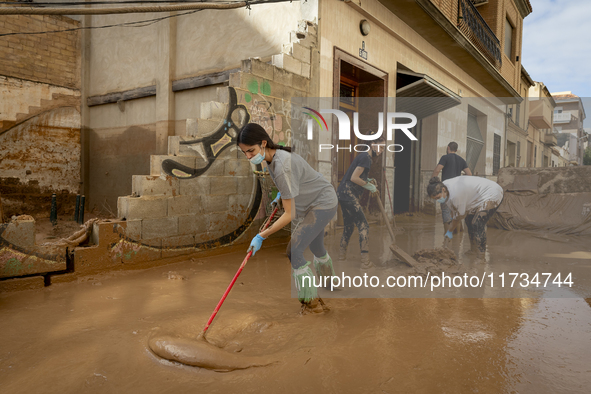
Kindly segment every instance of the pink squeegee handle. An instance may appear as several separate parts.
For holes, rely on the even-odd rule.
[[[252,256],[253,252],[249,251],[232,280],[228,287],[224,293],[209,319],[204,328],[202,333],[203,337],[213,321],[215,317],[235,283],[242,271],[251,256]],[[263,229],[267,229],[273,218],[278,210],[276,206],[265,225]]]

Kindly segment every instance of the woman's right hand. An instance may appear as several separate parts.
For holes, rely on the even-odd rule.
[[[252,255],[253,257],[260,248],[261,248],[262,244],[262,243],[265,239],[259,234],[257,234],[252,240],[247,252],[248,252],[252,251]]]

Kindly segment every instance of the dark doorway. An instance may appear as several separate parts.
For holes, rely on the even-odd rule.
[[[353,113],[359,113],[359,132],[363,134],[370,134],[378,129],[380,112],[386,113],[387,81],[387,74],[356,58],[335,48],[335,65],[334,94],[336,107],[347,114],[351,123],[351,140],[338,142],[338,136],[333,135],[333,142],[335,146],[341,146],[338,152],[332,152],[336,159],[336,168],[333,166],[333,180],[335,188],[337,188],[352,162],[359,153],[353,149],[343,149],[346,145],[353,147],[360,144],[367,144],[367,141],[359,140],[353,131]],[[372,160],[372,167],[368,176],[377,180],[379,190],[384,190],[383,170],[385,161],[384,154]],[[374,198],[370,199],[368,193],[364,193],[360,202],[366,214],[379,211],[378,205]],[[342,225],[341,210],[338,211],[337,225]]]

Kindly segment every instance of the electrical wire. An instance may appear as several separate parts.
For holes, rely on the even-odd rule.
[[[159,12],[168,12],[199,9],[207,9],[218,10],[233,9],[245,7],[249,7],[249,1],[240,1],[236,2],[197,2],[169,5],[160,5],[138,6],[131,7],[127,6],[121,7],[105,7],[61,8],[47,7],[43,8],[23,6],[24,7],[0,7],[0,15],[95,15],[118,14],[136,13]]]
[[[0,15],[97,15],[154,12],[168,12],[199,9],[211,9],[215,10],[232,9],[245,7],[249,10],[251,5],[292,1],[293,0],[264,0],[250,1],[248,0],[228,2],[212,1],[207,2],[202,0],[192,1],[171,2],[154,0],[148,0],[152,4],[159,4],[166,3],[166,5],[148,5],[116,7],[88,7],[91,3],[84,3],[76,4],[84,7],[67,8],[38,6],[36,3],[17,3],[24,5],[13,7],[0,7]],[[124,0],[121,2],[112,2],[106,4],[127,4],[123,2],[131,0]],[[75,4],[70,1],[70,5]]]
[[[11,5],[20,4],[25,5],[31,7],[59,6],[79,6],[100,5],[127,4],[150,3],[192,3],[205,2],[205,0],[115,0],[111,1],[92,1],[86,2],[82,1],[72,2],[23,2],[16,3],[14,2],[0,2],[0,5]]]
[[[193,14],[204,9],[198,9],[182,13],[156,18],[138,21],[98,26],[88,26],[47,31],[26,32],[0,33],[0,37],[23,35],[31,35],[50,34],[68,32],[83,30],[89,30],[110,28],[117,27],[126,27],[137,28],[149,26],[163,20]],[[252,2],[247,2],[248,6],[269,3],[277,3],[292,2],[292,0],[257,0]]]
[[[163,17],[139,21],[120,23],[121,24],[116,24],[97,26],[89,26],[76,28],[72,28],[48,31],[29,32],[25,32],[9,33],[0,34],[0,37],[8,36],[23,35],[33,35],[46,34],[68,32],[76,31],[81,30],[87,30],[102,29],[116,27],[129,27],[136,28],[149,26],[163,20],[171,18],[183,16],[196,13],[204,10],[200,9],[201,10],[194,10],[174,15],[170,15]]]

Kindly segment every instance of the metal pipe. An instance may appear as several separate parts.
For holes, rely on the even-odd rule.
[[[85,197],[83,194],[81,197],[79,215],[78,222],[79,224],[83,224],[84,222],[84,213],[85,201]]]
[[[80,199],[80,194],[77,194],[76,197],[75,214],[75,221],[78,222],[79,217]]]
[[[50,217],[50,221],[53,226],[57,226],[57,206],[56,195],[54,192],[51,197],[51,206]]]

